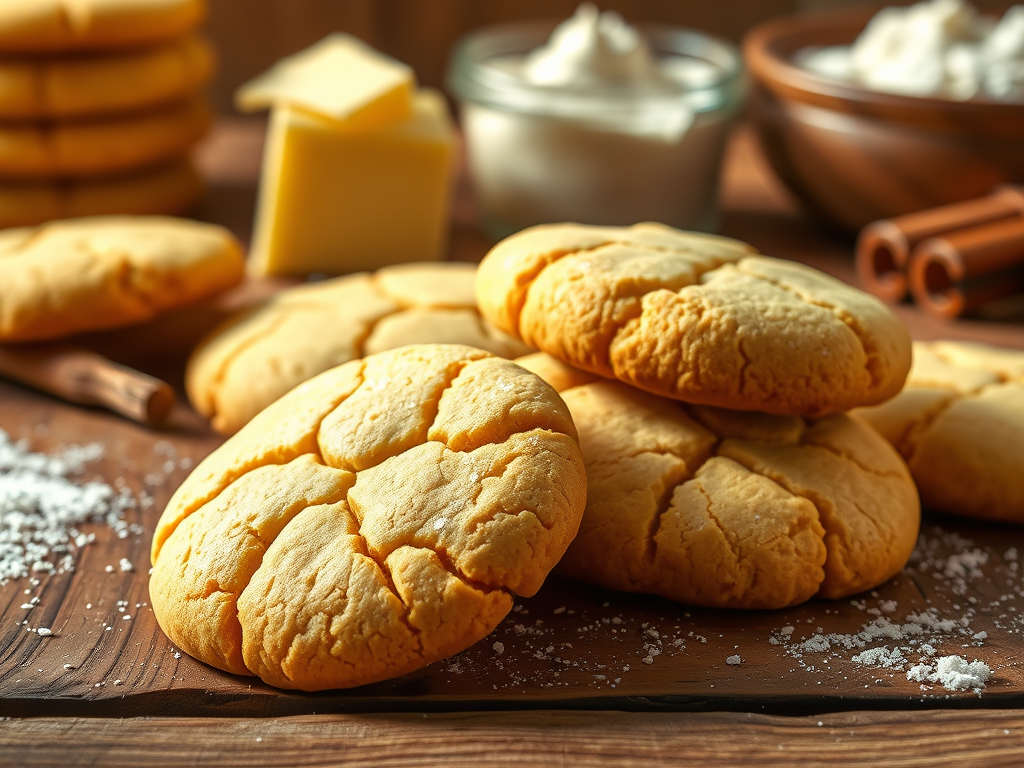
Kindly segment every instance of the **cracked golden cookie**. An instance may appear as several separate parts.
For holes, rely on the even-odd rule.
[[[17,183],[0,183],[0,229],[33,226],[61,219],[115,215],[176,215],[186,212],[202,195],[202,180],[189,160],[179,159],[166,165],[118,176],[87,179]]]
[[[899,392],[910,365],[910,339],[903,325],[882,302],[822,273],[795,263],[759,256],[746,244],[725,238],[678,231],[663,225],[646,223],[627,228],[595,227],[571,224],[545,225],[525,230],[497,244],[480,264],[476,295],[482,314],[499,328],[573,366],[671,398],[720,407],[794,415],[819,415],[883,401]]]
[[[181,154],[202,137],[210,124],[210,111],[204,99],[196,97],[177,103],[140,113],[110,116],[82,121],[37,124],[33,123],[0,125],[0,176],[9,181],[17,179],[31,180],[94,177],[150,166]]]
[[[0,112],[6,120],[85,117],[141,109],[181,99],[203,86],[213,74],[214,56],[211,44],[196,36],[190,35],[153,48],[55,58],[16,58],[0,60]]]
[[[947,341],[914,344],[914,363],[905,389],[891,400],[875,408],[860,409],[855,412],[888,439],[904,457],[917,484],[925,507],[960,515],[1004,521],[1024,522],[1024,367],[1024,352],[971,343]]]
[[[684,603],[733,608],[770,609],[794,605],[812,597],[839,598],[875,587],[897,573],[907,561],[916,542],[920,520],[919,499],[906,465],[888,444],[858,419],[842,414],[813,419],[683,404],[572,369],[541,352],[516,361],[551,382],[560,391],[578,430],[587,473],[588,501],[579,533],[558,567],[561,574],[614,589],[657,594]]]
[[[327,369],[367,355],[414,343],[457,343],[484,349],[502,357],[515,357],[529,352],[529,348],[483,321],[476,308],[473,287],[477,267],[466,263],[415,263],[384,268],[372,274],[362,273],[286,290],[256,309],[239,312],[210,333],[193,354],[186,369],[186,388],[193,406],[222,434],[233,434],[269,404],[302,382]]]
[[[549,384],[510,361],[461,345],[416,345],[378,354],[337,367],[304,383],[266,409],[199,465],[172,497],[157,526],[152,551],[151,602],[160,625],[175,644],[196,658],[232,673],[257,675],[274,686],[306,690],[351,687],[407,673],[457,652],[485,637],[511,609],[514,595],[534,595],[575,534],[585,505],[586,479],[575,430],[565,405]]]
[[[199,25],[207,13],[207,0],[0,0],[0,54],[99,50],[147,45],[183,34]]]
[[[81,332],[124,326],[150,319],[159,312],[193,303],[238,284],[245,273],[241,246],[227,230],[214,225],[163,217],[96,217],[53,222],[37,228],[8,229],[0,232],[0,341],[33,341],[59,338]]]

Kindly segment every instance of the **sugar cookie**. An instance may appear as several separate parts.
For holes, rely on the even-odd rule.
[[[10,183],[0,183],[0,229],[38,225],[51,220],[119,214],[142,215],[171,215],[184,213],[200,199],[203,187],[198,173],[188,160],[179,159],[166,164],[132,173],[97,179]]]
[[[1024,523],[1024,352],[965,342],[946,341],[914,344],[914,363],[905,390],[879,407],[855,411],[894,445],[907,461],[926,507],[958,515]]]
[[[38,228],[22,228],[0,231],[0,341],[27,341],[52,339],[82,332],[122,326],[147,320],[160,312],[203,299],[238,283],[245,272],[241,247],[234,237],[222,227],[185,220],[159,217],[98,217],[54,222]]]
[[[899,391],[910,365],[910,339],[903,325],[882,302],[822,273],[795,263],[754,255],[751,247],[731,239],[681,232],[659,224],[640,224],[627,229],[566,224],[533,227],[502,241],[482,260],[476,291],[481,313],[499,328],[569,364],[667,397],[720,407],[795,415],[819,415],[883,401]]]
[[[79,121],[38,124],[9,124],[0,126],[0,175],[7,180],[16,179],[34,180],[108,175],[153,165],[182,153],[200,139],[209,127],[212,115],[205,101],[198,97],[150,111],[135,114]]]
[[[570,386],[561,392],[578,430],[588,478],[588,501],[580,531],[558,568],[568,576],[615,589],[658,594],[681,602],[720,607],[769,609],[794,605],[812,597],[839,598],[877,586],[899,571],[910,556],[918,535],[920,508],[911,475],[897,453],[866,425],[844,413],[817,419],[736,411],[680,403],[570,369],[542,352],[516,361],[554,383]]]
[[[0,60],[0,113],[5,121],[79,118],[144,109],[156,105],[183,99],[203,86],[213,74],[214,56],[210,43],[196,36],[187,36],[150,49],[136,50],[50,59],[22,58]]]
[[[172,38],[195,28],[205,17],[207,10],[206,0],[1,0],[0,5],[0,54],[98,50],[146,45]]]
[[[484,349],[502,357],[515,357],[530,351],[526,346],[489,326],[477,313],[473,290],[476,265],[455,263],[415,263],[384,268],[372,274],[362,273],[283,291],[263,306],[238,313],[213,330],[192,355],[186,371],[186,388],[193,406],[222,434],[233,434],[270,403],[306,379],[335,366],[363,356],[413,343],[458,343]]]
[[[416,345],[341,365],[304,383],[266,409],[194,470],[166,507],[154,535],[151,602],[159,624],[178,647],[209,664],[236,674],[255,674],[274,686],[306,690],[351,687],[409,672],[459,651],[486,636],[511,609],[513,594],[534,595],[577,531],[585,500],[585,476],[574,427],[564,404],[548,384],[511,362],[459,345]]]

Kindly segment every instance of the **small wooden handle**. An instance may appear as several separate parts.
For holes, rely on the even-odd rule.
[[[154,425],[164,422],[173,407],[175,398],[173,389],[161,380],[115,363],[93,352],[61,344],[41,344],[37,345],[0,346],[0,374],[11,379],[72,402],[87,405],[99,405],[139,422]]]

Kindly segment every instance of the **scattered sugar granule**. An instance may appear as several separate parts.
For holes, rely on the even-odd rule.
[[[736,654],[727,657],[726,662],[727,665],[739,665],[742,663],[742,659],[740,655]]]
[[[816,634],[802,644],[802,650],[807,653],[823,653],[829,651],[831,647],[831,643],[829,639],[823,635]]]
[[[982,690],[991,676],[991,670],[987,664],[977,660],[970,662],[957,655],[940,657],[935,664],[920,663],[912,667],[907,673],[907,680],[923,683],[939,683],[949,691]]]
[[[123,572],[133,572],[134,568],[131,562],[126,558],[121,558],[119,564],[120,570]]]
[[[88,463],[95,461],[104,454],[101,444],[69,447],[49,455],[29,451],[25,441],[13,441],[5,431],[0,430],[0,584],[38,572],[60,573],[74,569],[73,548],[89,545],[94,538],[76,530],[76,526],[88,522],[104,522],[117,532],[129,530],[122,514],[136,505],[129,488],[118,490],[103,482],[75,483],[71,478],[82,473]]]
[[[852,661],[858,664],[879,668],[884,668],[901,670],[907,661],[899,647],[890,651],[887,645],[863,651],[853,656]]]
[[[495,642],[492,647],[495,653],[499,655],[503,654],[505,650],[504,644],[500,642]],[[179,654],[175,654],[176,658],[181,656]]]
[[[988,560],[988,553],[980,549],[975,549],[954,554],[947,558],[942,566],[942,574],[948,579],[963,577],[979,578],[983,575],[980,569],[981,566],[986,564]]]
[[[49,636],[53,635],[53,631],[49,628],[44,627],[40,627],[35,632],[40,636]]]

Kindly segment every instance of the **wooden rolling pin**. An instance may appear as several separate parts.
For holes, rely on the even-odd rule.
[[[0,345],[0,375],[47,393],[78,404],[102,406],[136,421],[150,425],[158,425],[166,419],[174,404],[175,396],[172,388],[163,381],[113,362],[93,352],[63,344],[33,344],[29,345]]]

